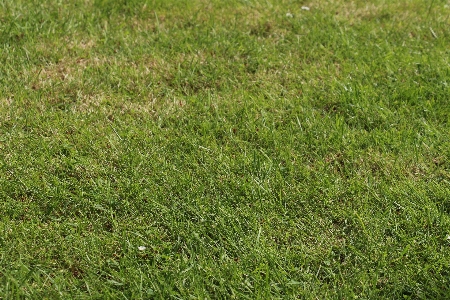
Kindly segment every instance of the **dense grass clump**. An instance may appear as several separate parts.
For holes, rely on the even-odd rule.
[[[450,296],[450,10],[448,1],[343,1],[279,1],[239,0],[227,1],[99,0],[43,1],[0,0],[0,299],[25,298],[127,298],[132,299],[247,298],[251,299],[294,298],[444,299]]]

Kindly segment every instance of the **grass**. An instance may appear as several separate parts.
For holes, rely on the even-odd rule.
[[[0,299],[107,298],[149,299],[230,298],[444,299],[450,296],[450,58],[449,1],[360,1],[275,1],[237,0],[227,1],[97,0],[47,1],[1,0],[0,5],[0,291]]]

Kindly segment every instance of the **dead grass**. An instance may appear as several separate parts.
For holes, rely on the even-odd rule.
[[[351,24],[366,21],[387,19],[392,19],[396,24],[425,22],[427,19],[432,18],[441,22],[447,22],[449,18],[442,14],[437,14],[434,12],[444,9],[448,9],[444,4],[425,2],[421,3],[416,1],[405,2],[389,1],[384,0],[372,1],[356,0],[358,1],[334,0],[326,1],[309,1],[304,5],[311,8],[312,12],[315,9],[330,13],[335,15],[336,20],[347,22]]]

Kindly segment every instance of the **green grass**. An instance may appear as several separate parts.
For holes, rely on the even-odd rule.
[[[142,298],[171,299],[259,299],[352,299],[444,299],[450,296],[450,2],[441,0],[355,1],[234,0],[230,1],[96,0],[48,1],[0,0],[0,299]]]

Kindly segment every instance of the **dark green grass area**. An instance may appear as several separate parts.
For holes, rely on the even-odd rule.
[[[113,298],[142,299],[277,299],[352,299],[445,299],[450,297],[450,10],[448,1],[262,1],[95,1],[0,1],[0,299]]]

